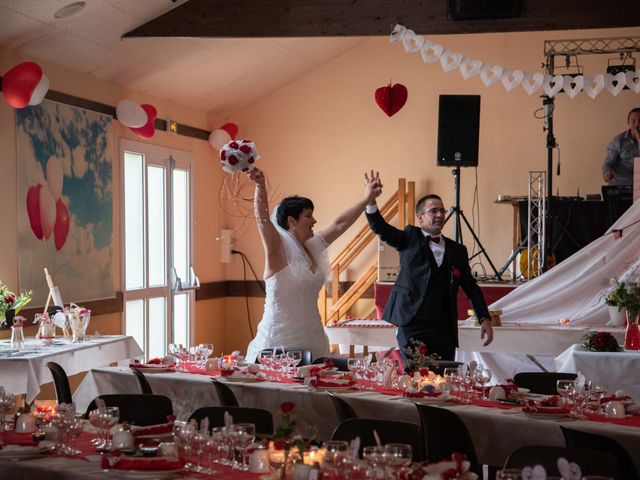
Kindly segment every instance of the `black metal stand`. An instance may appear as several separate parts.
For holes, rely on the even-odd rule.
[[[543,96],[543,109],[546,126],[547,170],[547,189],[546,212],[546,217],[544,220],[546,224],[546,233],[544,258],[542,267],[543,271],[547,271],[547,259],[551,258],[553,254],[553,242],[555,226],[552,213],[553,188],[553,151],[557,146],[556,140],[554,135],[553,126],[553,121],[554,99],[551,97]],[[558,175],[560,174],[558,164]]]
[[[501,280],[501,273],[497,271],[497,270],[486,251],[460,207],[460,166],[456,166],[451,172],[455,179],[455,202],[445,220],[444,225],[453,216],[455,216],[455,241],[459,243],[463,243],[460,219],[462,219],[479,247],[479,251],[472,255],[469,259],[470,261],[477,256],[483,254],[488,261],[492,269],[497,280]]]

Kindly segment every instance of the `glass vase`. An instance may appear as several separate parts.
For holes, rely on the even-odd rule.
[[[627,309],[626,313],[627,317],[627,325],[625,335],[625,350],[629,350],[636,351],[640,350],[640,327],[638,322],[639,318],[640,312],[636,311],[631,311]]]

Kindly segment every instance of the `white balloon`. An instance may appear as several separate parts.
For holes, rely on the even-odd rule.
[[[138,128],[144,126],[147,122],[148,119],[147,114],[143,108],[136,102],[129,100],[121,100],[116,107],[116,115],[119,122],[128,127],[133,128]]]
[[[61,159],[55,156],[51,156],[48,160],[46,166],[46,177],[49,189],[56,201],[60,198],[62,192],[64,175]]]
[[[56,208],[56,202],[54,197],[47,186],[45,184],[40,190],[39,198],[41,225],[43,233],[43,239],[46,240],[50,237],[55,225],[57,211]]]
[[[213,130],[209,136],[209,142],[213,148],[217,150],[221,150],[223,146],[227,143],[231,141],[231,136],[226,130],[222,129]]]
[[[49,89],[50,85],[48,77],[43,73],[42,77],[41,77],[40,81],[34,90],[32,94],[30,99],[29,104],[33,106],[38,105],[42,102],[45,96]]]

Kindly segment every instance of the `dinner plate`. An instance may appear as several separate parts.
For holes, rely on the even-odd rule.
[[[441,404],[448,403],[454,400],[448,396],[442,397],[432,397],[427,396],[423,397],[402,397],[414,403],[429,404],[431,405],[436,404]]]
[[[140,366],[139,370],[143,373],[167,373],[174,372],[175,368],[174,367],[164,366],[159,367],[151,366]]]
[[[565,418],[570,416],[570,413],[550,413],[528,412],[522,412],[526,414],[524,415],[530,416],[536,418],[543,418],[552,419]]]
[[[253,376],[249,377],[249,376],[245,377],[235,376],[223,376],[222,379],[226,381],[240,383],[253,383],[260,382],[264,381],[264,379],[260,377]]]
[[[312,390],[317,390],[331,392],[342,392],[349,391],[354,389],[354,388],[353,384],[352,386],[316,386],[318,387],[311,386]]]

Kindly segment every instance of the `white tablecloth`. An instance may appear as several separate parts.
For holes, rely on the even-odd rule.
[[[512,450],[525,445],[547,445],[564,446],[564,441],[559,425],[567,425],[572,428],[604,434],[617,440],[627,448],[640,467],[640,428],[595,422],[571,420],[533,419],[520,412],[466,405],[445,406],[460,416],[469,429],[480,462],[495,465],[502,465]],[[239,401],[240,405],[267,409],[274,413],[275,423],[279,421],[280,403],[290,400],[296,404],[296,420],[302,434],[307,435],[316,432],[321,439],[329,438],[338,422],[331,400],[327,393],[298,384],[278,384],[269,382],[247,384],[229,383]],[[146,376],[154,392],[168,396],[174,404],[174,412],[178,418],[187,418],[196,408],[220,404],[209,376],[179,373],[159,373]],[[409,421],[419,424],[418,413],[413,403],[401,397],[384,395],[378,393],[358,391],[338,394],[349,402],[360,417]],[[98,394],[138,392],[139,388],[133,375],[128,369],[114,368],[93,369],[85,378],[75,394],[76,401],[84,406]]]
[[[90,370],[91,368],[103,366],[123,360],[139,356],[144,354],[132,336],[110,336],[92,337],[85,342],[73,344],[59,340],[56,344],[46,347],[42,346],[32,338],[26,338],[24,352],[33,352],[20,355],[0,356],[0,385],[4,386],[6,391],[18,394],[26,394],[27,403],[33,401],[40,392],[40,385],[54,381],[46,364],[51,361],[60,364],[68,375],[72,375]],[[8,341],[2,341],[0,345],[0,352],[8,350],[10,346]]]
[[[640,403],[640,352],[591,352],[582,350],[580,345],[573,345],[555,358],[556,369],[560,372],[581,372],[588,380],[605,383],[609,386],[609,393],[613,393],[621,388],[627,394],[633,397],[636,401]]]

